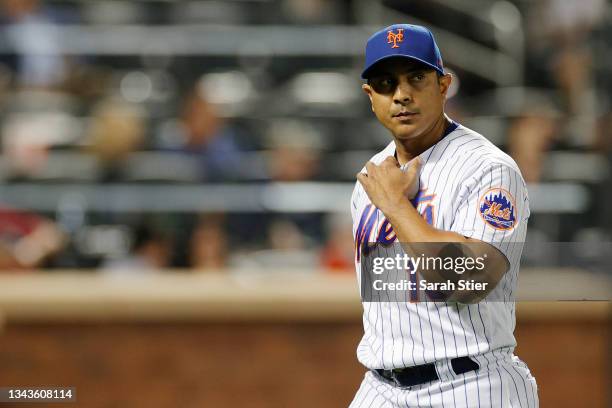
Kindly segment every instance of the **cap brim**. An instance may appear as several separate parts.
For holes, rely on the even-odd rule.
[[[362,72],[361,77],[363,79],[368,79],[369,75],[368,75],[379,63],[390,59],[397,58],[402,58],[407,59],[418,62],[428,67],[437,71],[444,76],[444,72],[440,68],[425,61],[419,58],[402,54],[390,54],[392,55],[387,55],[378,59],[373,62]]]

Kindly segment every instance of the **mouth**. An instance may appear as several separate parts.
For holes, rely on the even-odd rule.
[[[420,114],[418,112],[406,111],[402,111],[398,113],[393,115],[394,118],[397,118],[401,120],[410,119],[414,118],[415,117]]]

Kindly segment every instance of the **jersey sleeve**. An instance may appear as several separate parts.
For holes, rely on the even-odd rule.
[[[529,217],[529,201],[525,183],[519,171],[503,163],[496,163],[487,166],[473,174],[469,179],[465,180],[458,200],[459,204],[454,216],[450,229],[466,237],[476,239],[491,244],[501,251],[509,260],[515,247],[514,243],[523,243],[525,239],[527,222]]]

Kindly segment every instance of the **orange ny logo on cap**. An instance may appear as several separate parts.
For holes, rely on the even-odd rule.
[[[404,29],[399,28],[395,34],[392,29],[388,31],[387,39],[387,43],[389,44],[393,44],[391,48],[399,48],[398,44],[397,46],[398,41],[400,43],[402,42],[404,38],[403,31]]]

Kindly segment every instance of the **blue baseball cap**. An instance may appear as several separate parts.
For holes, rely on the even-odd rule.
[[[431,31],[425,27],[416,25],[406,24],[395,24],[378,31],[369,38],[366,45],[365,56],[365,66],[361,76],[363,79],[367,79],[371,70],[375,65],[384,60],[395,57],[402,57],[411,59],[422,63],[444,75],[443,64],[441,54]]]

